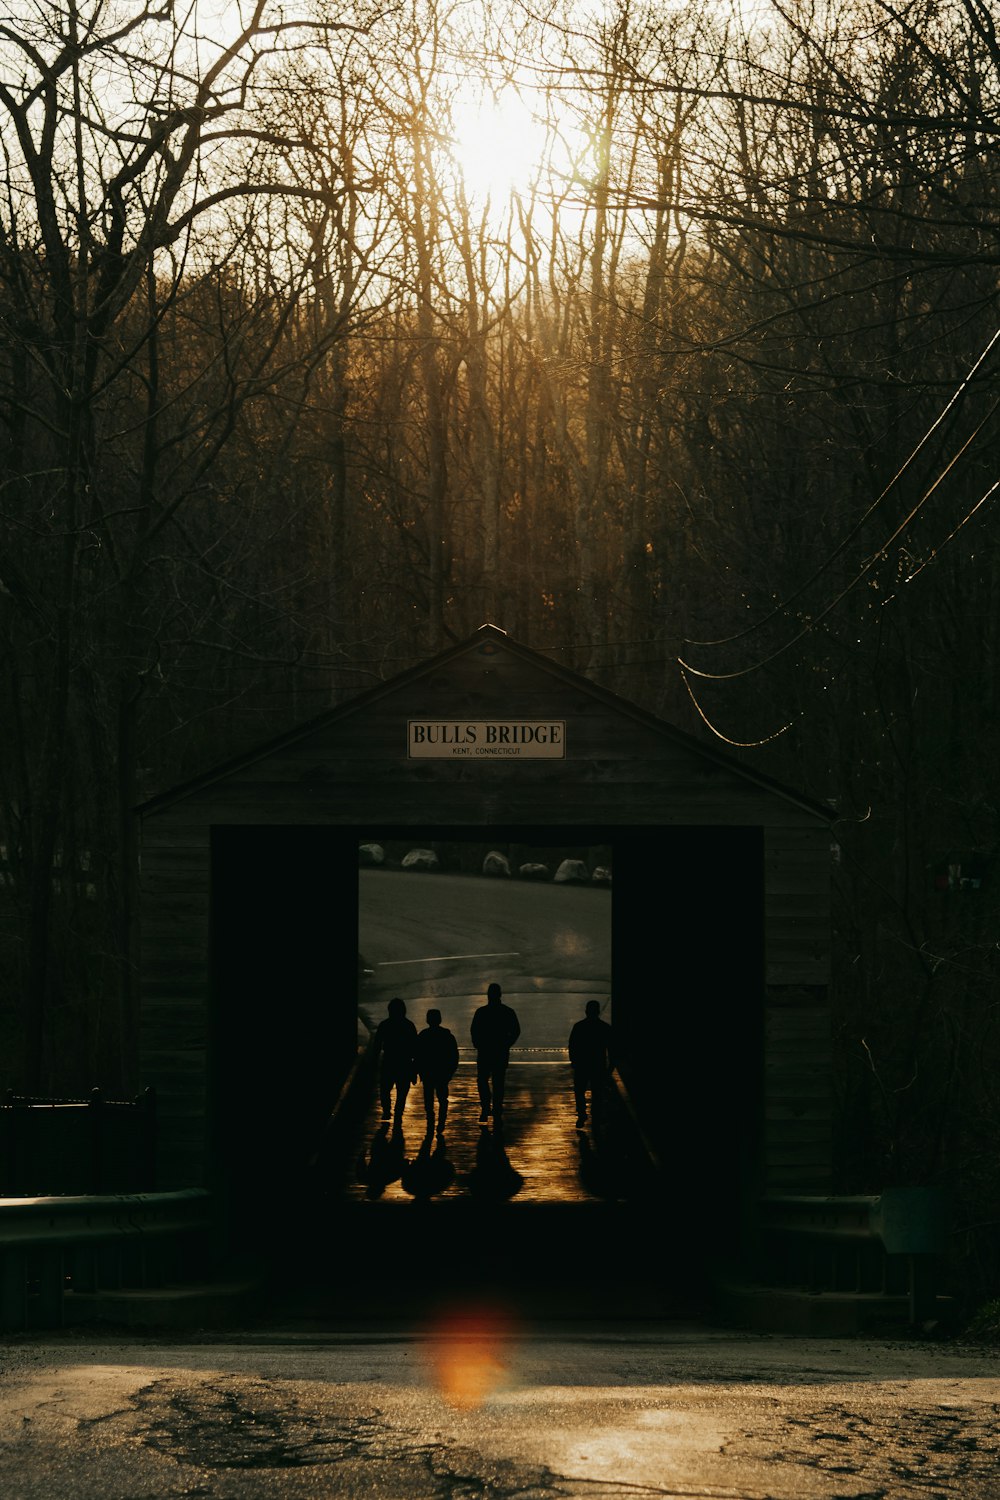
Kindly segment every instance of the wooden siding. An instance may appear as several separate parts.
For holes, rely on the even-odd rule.
[[[762,1178],[767,1192],[828,1192],[831,1173],[832,1110],[829,1011],[826,997],[830,976],[831,862],[829,829],[815,826],[807,829],[767,828],[765,832],[765,977],[771,999],[781,996],[782,1004],[769,1004],[765,1010]]]
[[[646,717],[617,703],[610,705],[582,684],[569,685],[542,666],[505,655],[502,648],[483,658],[472,648],[443,667],[358,706],[348,705],[302,734],[294,735],[183,792],[176,801],[152,810],[151,822],[173,811],[175,836],[209,822],[430,823],[436,824],[626,822],[646,824],[815,826],[818,814],[790,794],[783,796],[748,772],[663,726],[652,728]],[[416,718],[479,719],[491,717],[560,720],[566,723],[565,760],[479,759],[407,760],[407,720]]]
[[[209,937],[210,858],[208,829],[203,825],[200,840],[176,839],[167,822],[144,831],[140,876],[142,911],[140,972],[141,984],[140,1046],[143,1083],[156,1087],[158,1104],[158,1186],[161,1190],[206,1185],[208,1175]]]
[[[831,862],[829,830],[816,826],[798,829],[765,827],[765,977],[768,985],[827,985],[830,977],[830,920]]]
[[[830,1019],[828,1006],[822,1002],[795,1006],[768,1006],[765,1012],[764,1113],[762,1177],[765,1193],[821,1193],[830,1191],[832,1130],[831,1121],[832,1101]]]

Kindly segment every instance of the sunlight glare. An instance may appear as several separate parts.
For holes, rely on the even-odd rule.
[[[512,196],[527,193],[539,175],[546,152],[547,132],[544,124],[536,119],[519,93],[512,87],[508,87],[494,97],[488,91],[460,96],[452,106],[453,138],[451,154],[459,170],[468,199],[479,204],[501,205]]]

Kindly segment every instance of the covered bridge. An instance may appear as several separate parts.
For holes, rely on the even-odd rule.
[[[225,1187],[238,1193],[295,1183],[358,1050],[358,845],[401,838],[423,845],[442,839],[607,847],[612,851],[612,1007],[624,1074],[637,1109],[696,1210],[700,1193],[735,1204],[750,1194],[828,1192],[830,1177],[829,976],[830,962],[830,814],[827,810],[511,639],[499,628],[484,626],[473,637],[301,727],[148,802],[141,809],[141,1074],[160,1101],[159,1188]]]

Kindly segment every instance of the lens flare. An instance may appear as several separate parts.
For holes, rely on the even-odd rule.
[[[514,1333],[511,1317],[498,1308],[476,1307],[450,1311],[440,1316],[427,1331],[427,1354],[437,1386],[443,1398],[454,1408],[469,1410],[480,1406],[501,1386],[509,1381],[511,1350]]]

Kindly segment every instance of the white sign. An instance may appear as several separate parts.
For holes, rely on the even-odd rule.
[[[409,720],[408,725],[408,757],[436,759],[560,759],[565,757],[565,721],[527,720],[461,721]]]

